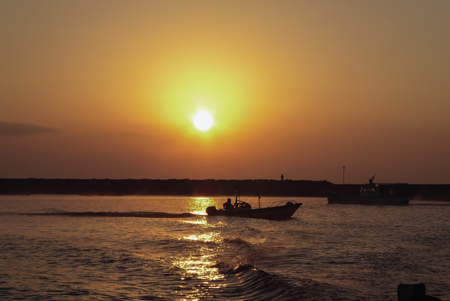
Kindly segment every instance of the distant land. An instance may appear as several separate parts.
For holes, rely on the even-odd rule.
[[[53,179],[43,179],[29,178],[27,179],[0,179],[0,195],[9,195],[50,194],[97,195],[162,195],[187,196],[234,196],[237,190],[243,196],[269,196],[292,197],[324,197],[324,191],[328,190],[345,192],[351,194],[358,194],[361,184],[336,184],[326,181],[290,180],[251,179],[247,180],[219,180],[209,179],[201,180],[179,179]],[[416,200],[445,200],[450,201],[450,185],[411,184],[409,187],[411,199]]]

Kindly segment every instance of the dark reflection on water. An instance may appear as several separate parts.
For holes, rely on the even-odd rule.
[[[226,198],[120,197],[37,196],[9,197],[0,196],[0,299],[67,300],[395,300],[397,284],[424,282],[427,286],[427,292],[444,300],[450,300],[449,217],[450,209],[447,203],[412,202],[412,206],[394,207],[389,206],[327,205],[325,199],[296,199],[304,204],[291,220],[280,221],[181,215],[186,212],[202,213],[206,207],[212,205],[221,206]],[[66,216],[59,214],[30,215],[16,213],[62,213],[67,212],[151,213],[160,212],[170,214],[179,218],[137,218],[131,215],[121,214],[104,217],[100,215]],[[271,203],[277,199],[262,199],[262,207]],[[258,198],[248,198],[251,204],[257,207]]]

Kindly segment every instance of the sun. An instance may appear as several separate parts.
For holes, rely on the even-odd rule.
[[[211,115],[207,112],[202,110],[203,111],[199,111],[194,117],[193,120],[195,127],[201,131],[205,131],[209,130],[212,126],[214,122],[214,121]]]

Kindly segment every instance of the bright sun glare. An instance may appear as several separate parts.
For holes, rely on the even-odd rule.
[[[204,111],[199,111],[195,116],[193,120],[194,124],[196,128],[202,131],[206,131],[210,129],[214,122],[212,117],[208,112]]]

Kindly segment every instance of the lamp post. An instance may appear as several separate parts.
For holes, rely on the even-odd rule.
[[[345,166],[343,166],[343,186],[345,183]]]

